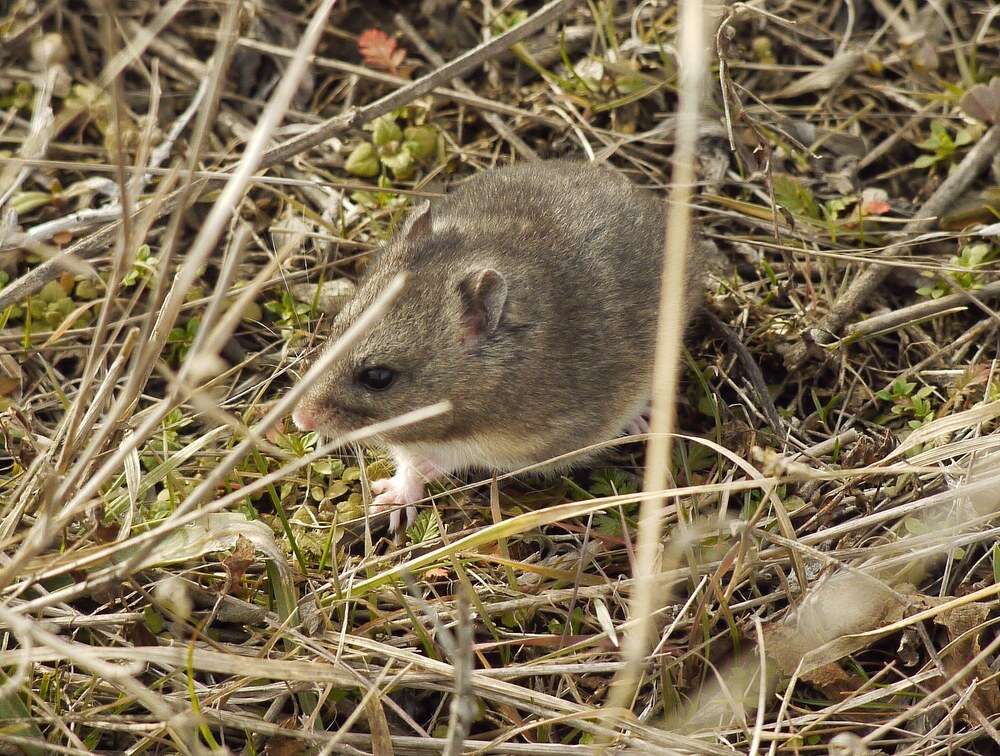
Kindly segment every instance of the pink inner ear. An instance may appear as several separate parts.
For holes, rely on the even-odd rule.
[[[482,311],[475,310],[465,314],[463,325],[465,326],[465,331],[463,337],[463,346],[467,348],[474,348],[479,342],[483,334],[484,326],[484,319]]]
[[[502,275],[491,269],[482,269],[469,273],[458,286],[463,308],[463,324],[466,330],[462,343],[467,347],[473,347],[495,330],[501,318],[507,294],[507,284]]]
[[[422,201],[411,213],[405,222],[402,231],[402,237],[410,240],[428,236],[431,232],[432,228],[432,218],[430,206],[427,201]]]

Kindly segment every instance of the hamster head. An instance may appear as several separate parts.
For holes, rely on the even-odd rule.
[[[400,233],[387,244],[349,304],[336,316],[328,341],[332,346],[353,322],[372,304],[397,272],[407,271],[407,285],[389,312],[308,388],[292,415],[300,430],[314,430],[332,437],[444,400],[451,400],[452,412],[382,434],[379,440],[394,444],[446,441],[461,437],[476,396],[489,389],[490,375],[500,380],[499,372],[486,368],[491,356],[503,351],[510,308],[507,279],[488,264],[462,264],[464,241],[450,232],[432,233],[430,207],[424,202],[407,221]]]

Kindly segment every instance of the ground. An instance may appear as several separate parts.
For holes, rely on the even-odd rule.
[[[704,46],[693,48],[675,2],[399,2],[87,3],[20,0],[0,6],[0,617],[3,630],[0,748],[12,753],[589,753],[612,747],[691,753],[993,753],[1000,702],[996,673],[997,517],[997,269],[1000,197],[1000,61],[995,7],[986,2],[790,2],[712,7]],[[679,198],[674,148],[698,137],[691,214],[709,260],[704,311],[692,324],[682,356],[667,498],[640,507],[641,489],[668,457],[638,437],[568,477],[448,480],[405,533],[390,538],[384,517],[365,517],[371,483],[392,473],[384,453],[367,447],[336,453],[289,422],[294,395],[332,316],[413,200],[510,161],[569,156],[606,162],[665,197]],[[678,49],[705,52],[705,96],[679,96]],[[698,106],[697,134],[678,128],[678,106]]]

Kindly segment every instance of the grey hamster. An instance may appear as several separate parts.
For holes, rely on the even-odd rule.
[[[390,529],[397,528],[402,507],[411,522],[426,481],[465,469],[508,471],[539,463],[617,436],[647,408],[650,395],[664,235],[665,202],[610,169],[588,163],[556,160],[521,164],[480,173],[443,198],[417,206],[395,236],[383,248],[348,305],[333,322],[331,343],[369,306],[396,272],[408,271],[408,285],[390,313],[304,394],[292,417],[300,429],[337,435],[447,398],[453,411],[386,434],[377,440],[388,446],[397,467],[394,477],[373,483],[376,507],[391,510]],[[698,305],[701,291],[697,245],[692,243],[682,312],[685,318]],[[579,456],[548,466],[556,471],[588,461]]]

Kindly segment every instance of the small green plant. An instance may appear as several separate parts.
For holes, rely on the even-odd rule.
[[[591,482],[587,492],[580,490],[585,499],[587,493],[594,497],[606,497],[620,495],[626,495],[638,492],[639,488],[638,481],[620,469],[616,468],[603,468],[594,471],[591,475]],[[594,527],[597,531],[609,536],[618,537],[623,536],[622,517],[617,508],[595,515],[594,522]],[[639,503],[631,503],[620,506],[621,510],[627,520],[633,520],[638,511]]]
[[[795,217],[819,220],[821,216],[819,207],[811,190],[798,178],[789,174],[777,173],[772,178],[772,185],[775,201]]]
[[[169,350],[168,360],[175,365],[183,362],[194,342],[200,323],[200,318],[192,317],[183,325],[171,329],[167,339],[167,346]]]
[[[184,428],[191,424],[192,420],[184,415],[180,408],[174,408],[165,416],[162,425],[161,437],[164,451],[175,451],[181,447],[178,441],[180,431]]]
[[[551,634],[556,635],[560,635],[565,631],[573,635],[579,634],[586,623],[586,617],[581,606],[576,606],[568,619],[569,628],[566,621],[555,617],[548,622],[548,629]]]
[[[959,148],[970,145],[975,139],[977,130],[973,127],[965,127],[957,131],[953,137],[945,124],[940,121],[933,121],[930,127],[931,133],[929,137],[915,145],[926,153],[917,157],[913,164],[917,168],[928,168],[939,162],[948,162],[954,157]]]
[[[597,497],[606,497],[636,493],[639,489],[636,481],[628,476],[625,472],[617,468],[604,468],[594,472],[591,477],[590,492]]]
[[[933,386],[924,386],[918,390],[915,382],[907,381],[903,378],[897,378],[887,387],[875,393],[876,397],[884,401],[891,402],[892,406],[889,417],[912,418],[907,421],[907,425],[913,429],[920,427],[933,419],[933,411],[929,398],[933,391]]]
[[[122,286],[131,286],[137,283],[139,280],[148,281],[156,271],[156,267],[159,259],[151,254],[151,250],[148,244],[143,244],[137,249],[136,256],[131,269],[124,276],[121,282]]]
[[[11,199],[11,206],[19,216],[25,215],[36,209],[48,205],[54,199],[54,195],[48,192],[38,191],[30,190],[32,191],[23,191],[15,193]]]
[[[439,538],[440,534],[438,519],[431,508],[425,508],[418,515],[414,522],[406,531],[407,537],[411,545],[416,546],[433,541]]]
[[[18,81],[13,88],[6,92],[0,93],[0,108],[15,110],[25,109],[30,108],[34,100],[34,87],[27,81]]]
[[[296,456],[301,457],[307,455],[315,449],[318,439],[318,435],[314,432],[310,431],[302,434],[296,433],[277,433],[273,440],[278,447]],[[315,470],[332,469],[332,467],[328,468],[319,467],[324,461],[317,461],[314,466]],[[342,471],[337,474],[342,476]]]
[[[528,18],[529,14],[526,10],[514,10],[512,11],[497,14],[493,19],[490,26],[492,33],[496,36],[500,35],[524,22]]]
[[[815,388],[810,388],[810,391],[817,415],[821,423],[825,426],[830,427],[829,421],[830,413],[843,399],[842,395],[838,394],[834,394],[825,402]]]
[[[275,316],[283,339],[287,341],[293,337],[296,329],[303,329],[309,324],[312,308],[311,304],[297,301],[290,292],[284,291],[281,295],[281,299],[266,301],[263,308]]]
[[[62,284],[58,281],[49,281],[38,294],[29,300],[28,307],[33,322],[42,322],[53,329],[57,328],[68,315],[78,306],[68,295]]]
[[[983,287],[982,274],[979,269],[997,258],[996,248],[986,243],[968,244],[962,248],[960,255],[951,257],[949,262],[952,267],[956,267],[963,270],[950,272],[947,277],[954,282],[955,286],[963,290],[973,290]],[[917,294],[933,299],[937,299],[950,292],[952,287],[947,280],[939,280],[934,283],[917,289]]]
[[[148,470],[155,468],[161,461],[161,457],[165,457],[181,448],[180,435],[183,429],[192,423],[192,419],[185,416],[180,408],[175,408],[169,412],[163,420],[160,432],[150,440],[149,450],[154,453],[143,454],[140,459],[144,467]]]
[[[352,175],[368,178],[384,175],[387,169],[394,179],[405,180],[411,178],[419,166],[443,155],[443,142],[439,129],[430,125],[406,125],[401,127],[396,121],[405,116],[405,112],[399,111],[376,119],[366,128],[372,132],[371,142],[363,142],[354,148],[345,162],[345,169]]]

